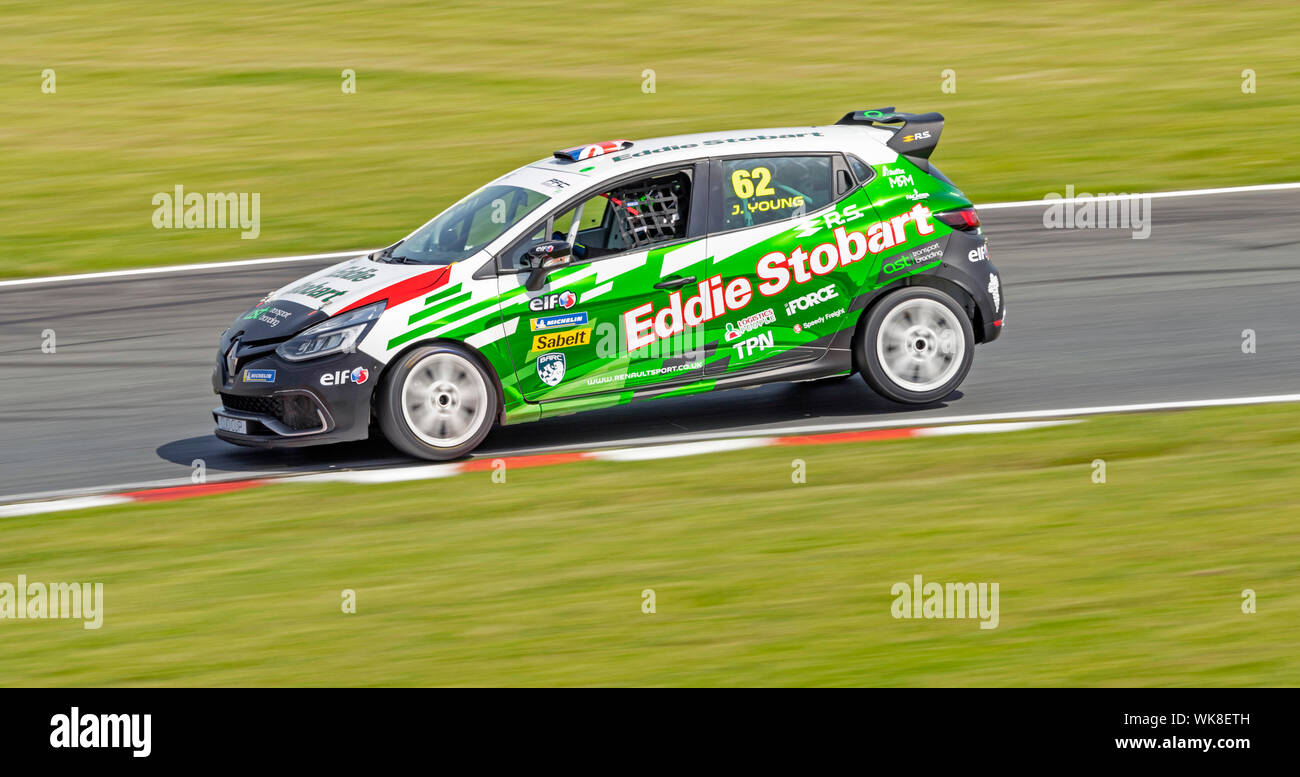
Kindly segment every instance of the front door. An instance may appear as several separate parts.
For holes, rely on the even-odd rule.
[[[685,327],[683,315],[673,313],[698,284],[690,264],[705,259],[703,202],[707,191],[696,192],[695,182],[705,173],[703,164],[661,170],[612,183],[607,189],[585,193],[546,217],[528,237],[507,249],[502,256],[500,282],[503,298],[526,283],[530,269],[525,252],[536,243],[558,239],[571,243],[571,263],[552,273],[541,290],[527,291],[504,311],[507,320],[519,316],[508,341],[518,387],[527,401],[543,403],[592,395],[611,395],[614,402],[630,397],[632,393],[694,382],[703,375],[702,326]]]

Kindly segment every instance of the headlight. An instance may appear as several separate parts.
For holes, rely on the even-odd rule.
[[[295,336],[277,347],[276,353],[286,360],[294,362],[317,358],[336,353],[354,352],[356,344],[383,312],[386,302],[380,302],[339,315],[325,321]]]

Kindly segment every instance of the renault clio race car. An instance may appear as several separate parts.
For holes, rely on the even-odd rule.
[[[1006,303],[973,205],[929,160],[944,126],[942,115],[897,113],[890,108],[850,112],[834,125],[684,135],[642,141],[614,140],[566,149],[491,181],[390,247],[334,265],[273,292],[235,320],[221,338],[213,382],[223,404],[214,411],[217,437],[241,445],[277,447],[363,439],[377,426],[396,448],[425,459],[451,459],[472,451],[494,427],[649,399],[781,381],[805,381],[860,373],[874,390],[897,403],[918,404],[942,400],[961,383],[971,366],[974,345],[1000,336]]]

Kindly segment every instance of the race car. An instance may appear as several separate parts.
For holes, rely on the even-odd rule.
[[[398,450],[439,461],[465,456],[498,424],[514,424],[642,400],[786,381],[808,381],[860,374],[881,395],[902,404],[929,404],[952,394],[971,368],[974,346],[1000,336],[1006,303],[975,209],[963,193],[929,161],[945,123],[940,113],[910,114],[887,109],[852,111],[833,125],[694,134],[639,141],[613,140],[563,149],[487,183],[390,247],[331,266],[269,294],[235,320],[221,338],[213,382],[222,404],[214,410],[217,437],[232,443],[270,448],[364,439],[377,427]]]

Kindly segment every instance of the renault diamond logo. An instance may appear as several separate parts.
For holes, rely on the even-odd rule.
[[[225,365],[227,374],[232,376],[236,374],[238,359],[236,354],[238,349],[239,341],[235,339],[226,353],[225,358]]]

